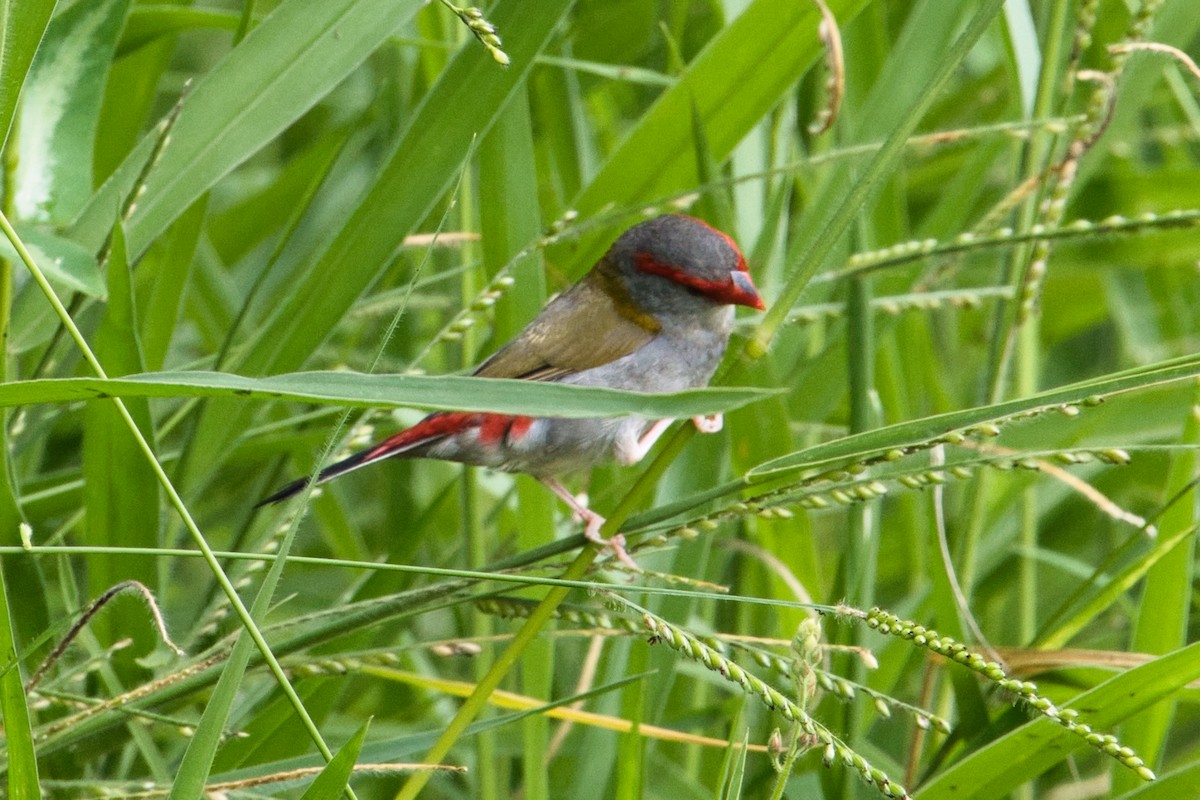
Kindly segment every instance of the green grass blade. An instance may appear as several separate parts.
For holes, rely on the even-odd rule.
[[[569,0],[556,0],[535,5],[501,2],[490,15],[496,25],[506,31],[505,48],[514,63],[504,71],[482,49],[470,42],[451,62],[420,105],[372,187],[345,224],[260,333],[244,362],[243,371],[256,372],[295,368],[304,363],[390,259],[407,234],[435,207],[441,196],[461,172],[461,163],[477,135],[486,133],[523,80],[536,57],[570,5]]]
[[[348,742],[340,748],[333,759],[325,767],[301,797],[301,800],[337,800],[345,791],[367,734],[370,724],[369,718]]]
[[[63,224],[71,220],[87,202],[93,186],[93,151],[108,68],[131,0],[99,0],[71,5],[52,20],[27,78],[21,108],[21,127],[38,135],[20,136],[20,154],[14,179],[19,188],[14,198],[13,210],[19,218]]]
[[[128,224],[129,251],[135,259],[202,194],[228,172],[264,146],[323,97],[367,57],[404,21],[419,9],[420,3],[413,0],[298,0],[282,4],[189,93],[161,160],[147,180],[146,190]]]
[[[505,379],[485,379],[463,376],[372,375],[346,372],[294,373],[257,379],[217,372],[161,372],[114,378],[76,378],[23,381],[0,385],[0,407],[118,397],[215,397],[298,401],[364,407],[389,407],[414,406],[440,410],[483,411],[565,417],[615,416],[638,414],[651,418],[684,417],[730,410],[774,394],[774,390],[720,387],[654,395],[607,389]]]
[[[1115,395],[1194,377],[1200,373],[1200,356],[1192,355],[1130,370],[1113,376],[1090,380],[1048,391],[1030,397],[933,416],[918,420],[887,426],[864,433],[844,437],[808,448],[768,462],[752,469],[747,476],[757,479],[813,467],[853,455],[860,457],[866,454],[933,441],[949,432],[962,430],[974,425],[1004,420],[1013,416],[1064,405],[1087,403],[1090,398]]]
[[[957,763],[937,774],[915,793],[923,800],[979,800],[1002,797],[1086,745],[1082,739],[1048,718],[1038,718],[988,744],[973,750]],[[1097,730],[1109,729],[1131,716],[1148,708],[1200,677],[1200,643],[1196,643],[1122,673],[1065,703],[1066,707],[1086,710],[1079,720]]]
[[[1049,649],[1062,648],[1089,625],[1095,624],[1097,616],[1117,602],[1141,580],[1153,568],[1165,559],[1169,569],[1179,570],[1178,564],[1172,562],[1192,553],[1197,525],[1192,525],[1186,528],[1169,530],[1157,536],[1148,550],[1103,583],[1089,587],[1091,591],[1069,599],[1063,604],[1066,608],[1060,613],[1066,616],[1037,641],[1038,645]],[[1170,622],[1170,616],[1163,612],[1164,625]]]
[[[160,258],[145,258],[139,266],[139,272],[153,282],[139,311],[140,326],[139,330],[147,369],[158,370],[164,365],[171,342],[182,326],[181,312],[191,271],[207,208],[207,195],[183,213],[172,228]]]
[[[4,0],[0,5],[0,62],[4,68],[0,72],[0,144],[6,144],[12,125],[18,100],[35,54],[44,35],[56,4],[56,0]]]
[[[8,591],[2,570],[0,570],[0,652],[2,656],[3,671],[0,675],[0,712],[3,716],[4,742],[7,759],[7,780],[8,796],[14,800],[37,800],[41,797],[36,756],[22,676],[17,659],[17,649]]]
[[[82,468],[87,541],[95,545],[134,546],[158,542],[160,490],[154,473],[112,403],[91,403],[84,413]],[[116,226],[107,272],[109,298],[93,340],[94,351],[111,376],[143,370],[132,291],[132,272],[125,255],[125,242],[120,224]],[[117,558],[98,558],[90,562],[88,595],[96,597],[123,580],[135,579],[154,592],[158,590],[156,559],[144,556],[124,556]],[[144,619],[144,609],[122,602],[93,621],[91,626],[105,643],[115,642]],[[154,444],[155,435],[148,402],[142,398],[131,398],[126,405],[146,440]],[[120,659],[128,669],[132,654],[126,651]]]
[[[134,8],[128,16],[119,45],[118,56],[125,56],[148,44],[172,34],[207,28],[233,31],[238,27],[239,17],[237,13],[208,8],[194,8],[166,5],[147,5]]]
[[[14,226],[37,262],[46,264],[45,272],[54,283],[70,292],[78,292],[92,298],[103,298],[106,290],[94,254],[74,241],[38,227],[23,224]],[[0,256],[14,262],[19,261],[19,255],[7,239],[0,239]]]
[[[1179,800],[1195,794],[1196,787],[1200,786],[1200,762],[1194,762],[1169,773],[1159,775],[1156,781],[1150,784],[1143,784],[1136,789],[1114,797],[1114,800]]]
[[[1147,573],[1145,587],[1141,595],[1136,628],[1130,647],[1137,652],[1158,654],[1168,652],[1186,643],[1189,618],[1189,600],[1195,580],[1195,561],[1196,543],[1194,535],[1188,543],[1166,555]],[[1158,524],[1160,538],[1166,539],[1194,525],[1196,487],[1188,485],[1195,477],[1200,466],[1200,422],[1195,413],[1197,398],[1194,394],[1192,413],[1186,415],[1180,442],[1191,444],[1194,449],[1177,453],[1171,460],[1163,493],[1165,499],[1175,498],[1174,504],[1167,509]],[[1142,753],[1161,753],[1177,710],[1174,703],[1164,703],[1126,727],[1122,737],[1125,743]],[[1132,789],[1139,785],[1135,777],[1132,781],[1122,776],[1115,778],[1114,787]],[[1162,764],[1151,763],[1152,768],[1158,769]],[[1182,498],[1176,496],[1186,491]]]
[[[172,785],[168,800],[188,800],[202,795],[213,765],[215,754],[222,740],[230,711],[241,687],[247,665],[254,652],[254,642],[243,630],[222,669],[214,689],[206,704],[199,723],[189,740]]]
[[[712,39],[675,84],[658,97],[571,206],[584,217],[595,214],[609,204],[624,207],[691,188],[697,184],[697,157],[694,151],[693,118],[704,127],[712,159],[722,162],[735,146],[821,55],[819,39],[813,35],[821,18],[814,4],[779,0],[756,0]],[[583,238],[572,260],[571,274],[578,274],[598,257],[611,232],[606,230]],[[854,17],[865,4],[862,0],[842,0],[828,3],[843,24]]]

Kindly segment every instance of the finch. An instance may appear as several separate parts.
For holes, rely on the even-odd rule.
[[[706,386],[724,355],[733,326],[735,305],[765,309],[742,255],[730,237],[693,217],[664,214],[626,230],[583,278],[556,297],[517,335],[471,373],[477,377],[518,379],[666,394]],[[568,491],[557,477],[611,460],[626,466],[640,461],[673,420],[650,420],[635,416],[616,418],[555,418],[479,412],[438,411],[410,427],[321,470],[316,481],[322,483],[386,458],[432,458],[533,475],[566,503],[585,523],[585,536],[591,542],[611,548],[616,558],[636,569],[619,534],[607,540],[599,534],[604,520]],[[310,481],[304,477],[286,485],[258,505],[277,503],[300,492]],[[691,420],[702,433],[721,429],[720,414]]]

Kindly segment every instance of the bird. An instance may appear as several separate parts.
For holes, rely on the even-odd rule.
[[[707,385],[723,357],[733,328],[735,305],[764,310],[766,306],[749,273],[747,262],[731,237],[695,217],[670,213],[641,222],[622,233],[585,276],[553,298],[529,324],[470,373],[481,378],[506,378],[667,394]],[[610,461],[629,466],[640,461],[674,420],[630,416],[614,418],[557,418],[483,412],[436,411],[410,427],[320,470],[315,481],[320,484],[388,457],[437,459],[532,475],[561,499],[585,525],[584,537],[636,571],[620,533],[606,539],[599,532],[605,520],[566,488],[558,477]],[[275,504],[300,493],[311,478],[294,480],[257,504]],[[693,416],[695,428],[705,433],[721,430],[722,416]]]

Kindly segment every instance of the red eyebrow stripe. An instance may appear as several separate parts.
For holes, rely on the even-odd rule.
[[[702,278],[689,273],[675,265],[659,261],[646,252],[635,252],[633,256],[636,268],[640,271],[660,276],[693,290],[716,303],[735,305],[744,305],[761,310],[765,307],[759,295],[754,290],[749,277],[744,277],[740,283],[732,280],[721,281]]]

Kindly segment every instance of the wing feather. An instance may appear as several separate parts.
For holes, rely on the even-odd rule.
[[[659,326],[652,316],[640,310],[625,290],[614,270],[603,260],[593,271],[547,305],[540,314],[511,341],[479,366],[474,374],[481,377],[514,378],[547,381],[608,363],[631,353],[649,342],[658,331]]]

